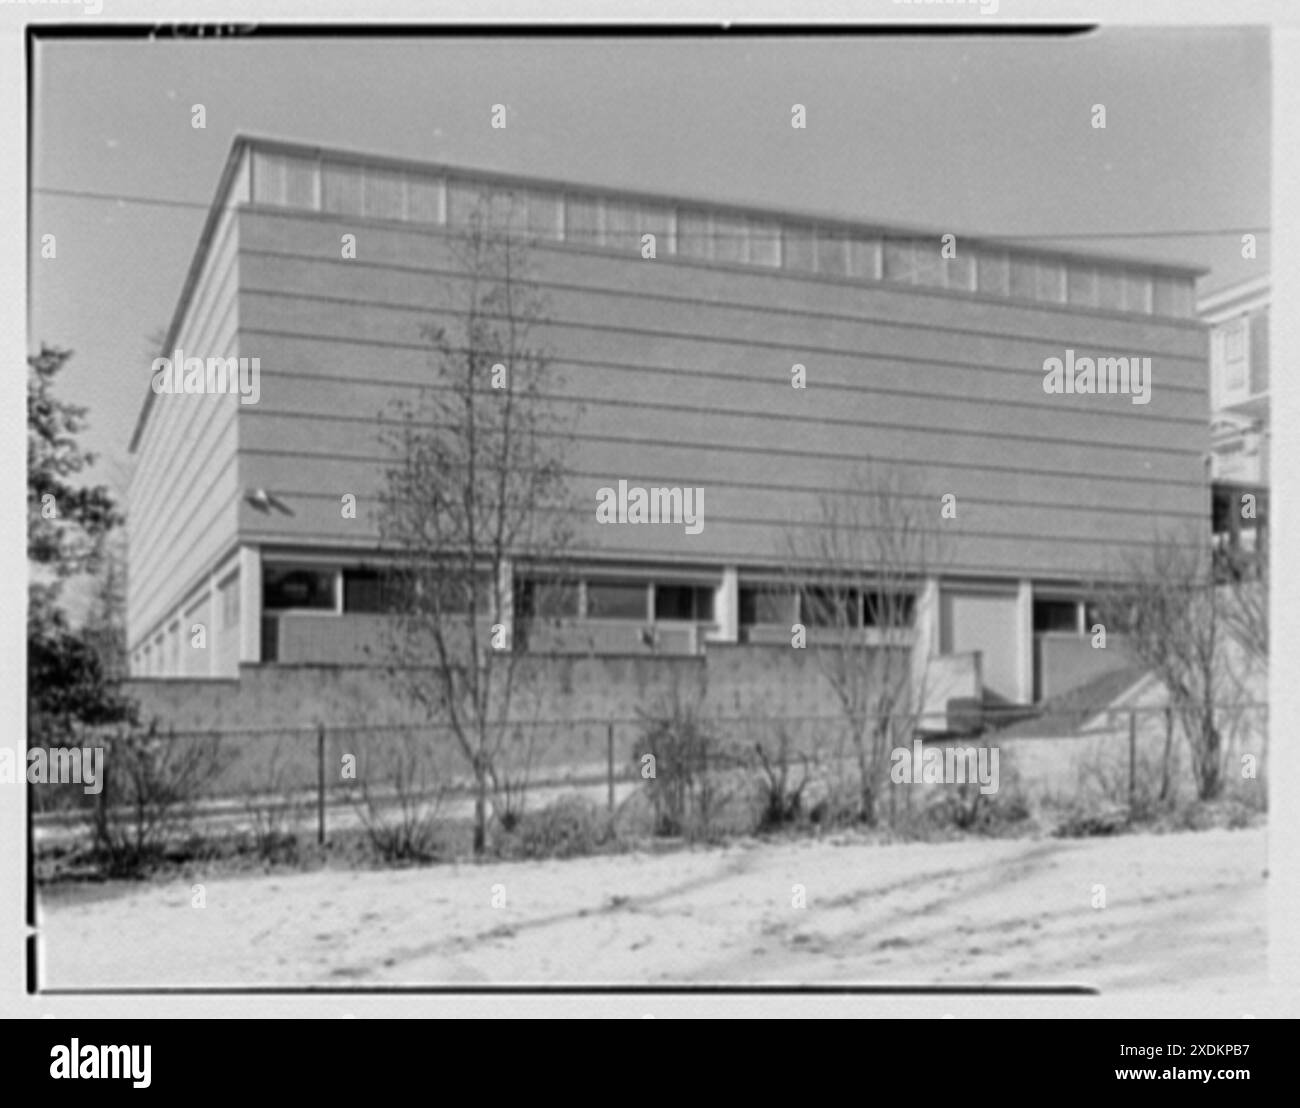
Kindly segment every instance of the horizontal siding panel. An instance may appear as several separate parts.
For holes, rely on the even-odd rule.
[[[1129,396],[1065,396],[1044,394],[1040,379],[1020,382],[1002,375],[997,378],[998,389],[983,397],[956,395],[940,386],[927,391],[934,375],[902,385],[902,394],[882,384],[876,365],[861,365],[856,389],[826,389],[821,375],[822,365],[810,364],[807,389],[792,389],[790,366],[773,366],[765,379],[731,382],[680,376],[615,374],[584,366],[561,371],[552,390],[577,400],[616,402],[629,406],[663,404],[694,406],[707,411],[720,408],[793,417],[834,418],[987,429],[1030,436],[1048,436],[1102,443],[1144,441],[1155,447],[1184,448],[1201,434],[1205,419],[1169,418],[1155,401],[1161,398],[1158,388],[1149,405],[1133,405]],[[967,378],[979,380],[979,374],[967,372]]]
[[[226,551],[237,535],[238,519],[234,504],[238,481],[237,396],[177,396],[154,394],[139,445],[127,503],[129,572],[127,594],[129,647],[133,649],[160,618],[169,617],[210,561]],[[220,223],[204,268],[173,342],[187,357],[237,357],[238,220],[232,216]],[[141,376],[149,382],[152,367],[144,365]]]
[[[678,443],[708,444],[717,449],[749,449],[755,446],[782,447],[796,452],[805,447],[823,454],[840,455],[854,467],[873,458],[897,462],[1008,466],[1028,470],[1044,464],[1112,478],[1186,480],[1194,455],[1151,452],[1138,445],[1100,449],[1088,443],[1045,443],[1024,441],[954,429],[925,430],[786,423],[693,412],[673,413],[672,420],[632,420],[622,408],[592,405],[582,414],[580,431],[568,437],[577,452],[588,437],[629,441],[629,464],[655,467],[676,450]],[[330,442],[346,453],[373,453],[379,432],[349,418],[248,409],[242,416],[241,439],[253,447],[305,448],[320,441]],[[265,426],[251,432],[253,424],[274,424],[269,433]]]
[[[607,320],[596,326],[543,322],[532,329],[535,348],[557,357],[574,350],[586,362],[641,360],[667,368],[722,370],[725,365],[761,366],[789,381],[790,367],[797,362],[816,370],[820,358],[856,357],[859,350],[870,351],[872,358],[912,365],[916,381],[926,381],[924,364],[937,363],[964,367],[973,378],[983,373],[1004,375],[1018,384],[1026,401],[1048,399],[1042,388],[1044,359],[1064,356],[1064,351],[1029,346],[1010,340],[979,339],[977,345],[960,346],[943,333],[897,332],[858,335],[854,345],[827,346],[830,335],[782,336],[779,341],[762,342],[760,326],[731,336],[649,332]],[[431,325],[447,327],[454,338],[461,319],[447,314],[338,303],[263,291],[247,291],[241,295],[240,317],[249,332],[268,331],[383,344],[405,344],[416,350],[427,349],[423,331]],[[1170,382],[1172,373],[1186,375],[1191,367],[1156,358],[1151,362],[1152,402],[1145,406],[1148,413],[1183,417],[1206,403],[1204,390]],[[1112,395],[1103,397],[1057,396],[1057,402],[1073,404],[1127,403],[1132,409],[1131,399]],[[1178,410],[1167,410],[1162,397],[1180,391],[1187,393]],[[275,369],[263,358],[264,373]]]
[[[677,526],[596,525],[593,520],[576,538],[572,553],[582,558],[698,564],[787,565],[790,561],[785,531],[761,524],[736,524],[725,528],[706,525],[700,535],[687,535]],[[953,537],[941,571],[948,574],[986,573],[1011,577],[1030,576],[1063,579],[1083,578],[1122,571],[1129,555],[1140,556],[1147,544],[1117,545],[1113,540],[1067,542],[1046,538],[958,536]],[[330,504],[292,516],[284,525],[266,526],[265,517],[243,524],[246,541],[290,543],[316,547],[370,549],[366,538],[337,518],[337,506]]]
[[[1168,484],[1125,477],[1104,479],[1085,472],[1027,471],[929,464],[915,470],[928,486],[956,490],[974,489],[984,503],[1026,504],[1087,509],[1204,514],[1208,489],[1197,483]],[[844,459],[782,454],[759,448],[723,453],[703,445],[657,452],[653,460],[636,471],[658,485],[696,485],[708,480],[720,485],[779,493],[789,490],[822,494],[857,489],[860,469]],[[320,491],[378,489],[389,458],[379,448],[353,455],[318,444],[294,450],[274,445],[254,449],[246,441],[240,456],[245,485]],[[567,466],[570,473],[595,479],[624,476],[634,453],[622,442],[586,440]]]
[[[1083,414],[1093,412],[1109,420],[1178,420],[1198,428],[1205,423],[1206,398],[1200,391],[1154,388],[1150,405],[1135,405],[1126,396],[1054,396],[1042,392],[1042,370],[1005,372],[944,363],[882,358],[867,353],[825,354],[805,360],[809,393],[880,395],[884,393],[1010,405]],[[624,347],[619,355],[598,361],[590,357],[586,341],[551,357],[552,376],[568,382],[572,390],[589,392],[598,386],[633,400],[677,396],[679,389],[712,390],[710,405],[719,397],[749,395],[756,386],[780,386],[779,400],[786,402],[793,360],[771,353],[757,357],[745,348],[723,347],[711,351],[706,365],[697,355],[694,363],[670,365],[644,358],[639,347]],[[255,353],[281,373],[384,385],[397,394],[430,384],[434,367],[428,345],[341,339],[321,340],[297,332],[243,329],[243,350]]]
[[[1018,334],[1066,344],[1105,325],[1114,342],[1196,359],[1205,348],[1204,330],[1199,323],[1107,314],[946,293],[916,287],[802,278],[777,270],[695,264],[661,253],[654,261],[582,251],[571,246],[540,246],[530,252],[529,263],[539,281],[624,292],[643,297],[658,296],[765,304],[798,312],[822,312],[876,316],[918,326],[935,325]],[[400,269],[452,269],[451,238],[441,231],[386,227],[359,221],[244,210],[241,214],[241,248],[249,252],[300,256],[342,263],[340,237],[345,232],[358,235],[357,263]]]
[[[171,465],[151,467],[147,472],[147,479],[133,503],[133,509],[142,519],[138,534],[143,542],[155,542],[168,525],[167,515],[175,507],[178,486],[186,490],[186,496],[193,498],[200,495],[215,473],[234,463],[237,445],[237,400],[233,397],[177,397],[159,396],[157,405],[160,419],[173,418],[192,427],[192,437],[183,440],[172,456]]]
[[[237,467],[231,465],[215,484],[205,511],[190,515],[185,523],[168,535],[164,557],[153,559],[133,572],[132,594],[135,599],[135,631],[141,635],[180,601],[211,568],[215,559],[225,554],[238,535],[239,522],[236,508],[238,497]],[[150,547],[145,556],[158,548]]]
[[[139,532],[141,540],[151,544],[157,542],[173,521],[179,488],[190,499],[201,496],[206,482],[235,460],[237,448],[237,422],[238,397],[229,395],[163,395],[156,396],[151,416],[168,445],[151,453],[138,464],[133,488],[132,509],[144,522]],[[226,348],[233,355],[236,340],[233,320]]]
[[[238,397],[228,395],[173,395],[154,395],[149,426],[136,468],[136,479],[133,489],[133,502],[141,513],[152,516],[169,495],[180,470],[190,470],[211,464],[213,460],[209,455],[215,443],[233,430]],[[217,356],[228,357],[235,355],[237,338],[232,299],[223,329],[212,338],[206,349],[228,352]]]
[[[922,473],[916,478],[933,491],[921,494],[913,509],[932,519],[937,533],[975,532],[1020,535],[1049,534],[1063,540],[1146,542],[1157,533],[1174,533],[1204,521],[1204,505],[1199,498],[1185,497],[1180,504],[1148,497],[1145,505],[1121,514],[1109,506],[1086,508],[1068,504],[1054,506],[990,503],[980,497],[987,489],[969,479],[945,485],[927,481]],[[245,463],[246,482],[272,489],[295,517],[307,510],[340,516],[339,529],[351,533],[360,530],[377,537],[382,527],[384,483],[381,468],[317,461],[310,473],[281,459],[257,457]],[[711,476],[674,487],[702,488],[706,526],[725,528],[748,521],[762,521],[778,531],[804,522],[814,530],[823,519],[823,494],[790,490],[758,490],[728,485]],[[621,478],[633,486],[655,487],[656,479],[626,466],[611,474],[568,477],[562,497],[577,521],[593,517],[599,488],[616,488]],[[940,519],[940,499],[947,492],[957,496],[958,519],[946,521]],[[346,493],[356,497],[357,519],[342,519],[341,499]],[[258,513],[251,505],[244,507],[245,519],[252,520]],[[863,506],[863,522],[869,523],[868,507]]]
[[[1151,406],[1132,406],[1126,396],[1094,398],[1086,408],[1080,397],[1053,397],[1044,406],[1008,408],[1002,404],[942,396],[901,396],[890,393],[792,388],[787,378],[727,386],[717,381],[658,377],[658,384],[667,380],[671,387],[655,389],[648,382],[584,369],[552,375],[547,393],[557,410],[602,406],[622,413],[626,426],[658,426],[676,442],[675,429],[679,415],[701,412],[712,418],[750,418],[767,423],[766,435],[818,434],[821,426],[835,423],[869,429],[881,425],[923,429],[942,428],[1045,441],[1084,443],[1099,447],[1122,446],[1200,454],[1209,446],[1205,422],[1172,421],[1145,415]],[[308,415],[352,411],[362,418],[395,417],[394,399],[418,406],[422,400],[420,387],[401,388],[360,379],[323,378],[292,371],[265,375],[260,410]],[[1099,408],[1107,405],[1122,412],[1122,420]]]
[[[817,519],[822,490],[851,486],[869,458],[906,465],[919,488],[958,497],[954,571],[1071,577],[1103,572],[1125,547],[1206,517],[1202,455],[1208,446],[1206,336],[1200,325],[1094,314],[879,286],[807,280],[755,271],[639,262],[559,248],[534,252],[533,261],[547,281],[547,322],[536,329],[535,341],[556,354],[556,406],[579,419],[567,452],[582,544],[610,557],[780,563],[792,521]],[[286,499],[292,514],[269,516],[241,503],[237,515],[244,540],[362,547],[375,541],[382,468],[381,421],[397,396],[413,402],[432,375],[423,327],[436,322],[460,332],[447,237],[352,220],[306,219],[245,210],[241,213],[239,319],[241,352],[262,358],[262,403],[238,411],[243,485],[262,485]],[[688,537],[681,527],[596,526],[594,489],[623,477],[637,484],[704,485],[706,533]],[[1043,359],[1062,356],[1068,345],[1079,355],[1148,355],[1153,361],[1152,403],[1140,407],[1127,396],[1049,396],[1042,391]],[[361,498],[359,520],[342,519],[339,498],[347,491]],[[339,235],[358,234],[358,261],[341,261]],[[792,363],[808,366],[808,390],[789,388]]]
[[[237,332],[235,314],[238,272],[235,234],[236,220],[228,217],[218,230],[213,247],[177,333],[176,345],[192,356],[228,356],[233,350]],[[155,419],[154,409],[161,398],[151,393],[152,366],[144,364],[140,375],[148,394],[149,414],[137,453],[137,468],[155,474],[159,468],[156,459],[170,459],[177,446],[192,428],[189,424],[172,419]],[[173,351],[161,352],[157,355],[171,357]]]
[[[139,554],[133,565],[136,574],[146,579],[158,572],[166,572],[176,557],[175,546],[176,536],[195,522],[210,521],[223,502],[222,495],[229,497],[238,473],[238,463],[233,448],[234,435],[232,427],[230,452],[220,464],[198,471],[181,492],[166,503],[164,510],[149,518],[139,532]]]
[[[1086,334],[1069,342],[1024,337],[1024,332],[965,331],[953,329],[944,314],[910,324],[889,316],[873,318],[796,314],[758,301],[751,305],[720,306],[694,298],[669,301],[635,292],[614,293],[595,286],[545,290],[546,318],[561,327],[621,330],[629,344],[640,344],[646,335],[686,338],[712,346],[727,340],[747,340],[757,347],[789,347],[798,361],[828,352],[868,351],[881,356],[896,354],[950,363],[1033,371],[1041,382],[1043,360],[1063,355],[1067,347],[1087,356],[1151,356],[1154,378],[1171,388],[1205,389],[1206,337],[1200,333],[1194,350],[1180,354],[1162,345],[1144,347],[1127,340],[1110,319],[1092,319]],[[323,300],[339,311],[401,310],[418,317],[464,310],[455,282],[448,278],[339,263],[268,257],[246,254],[241,269],[245,292]],[[398,312],[394,325],[418,337],[422,320],[402,322]],[[246,325],[261,327],[260,317],[250,316]],[[398,338],[396,329],[386,337]]]
[[[1071,430],[1083,423],[1089,413],[1104,416],[1119,407],[1123,417],[1099,420],[1117,437],[1130,433],[1131,441],[1161,449],[1162,442],[1183,441],[1188,455],[1203,453],[1205,430],[1198,420],[1194,423],[1181,414],[1178,422],[1163,417],[1160,383],[1154,386],[1152,403],[1145,406],[1131,403],[1131,398],[1111,394],[1104,397],[1048,397],[1041,390],[1041,372],[1034,371],[1024,387],[1024,395],[1043,401],[1045,411],[1061,411],[1062,431],[1050,430],[1046,437],[1071,436]],[[378,318],[387,314],[381,310],[347,313],[326,311],[325,303],[290,300],[294,307],[291,320],[281,318],[281,324],[327,332],[335,329],[353,334],[368,328],[381,332],[384,326]],[[279,364],[263,360],[263,393],[266,406],[310,405],[313,395],[332,387],[324,381],[319,385],[288,377],[277,392],[276,372]],[[585,349],[599,357],[599,341],[577,330],[567,337],[547,327],[554,349]],[[989,425],[986,429],[1008,434],[1022,432],[1024,407],[1007,407],[1004,424]],[[672,342],[685,349],[693,341],[659,338],[646,347],[665,361],[673,357]],[[242,311],[265,320],[267,297],[247,297]],[[777,379],[770,386],[781,399],[778,403],[815,403],[791,388],[789,402],[784,387]],[[933,403],[881,393],[877,404],[911,402],[920,409],[923,404],[949,402],[937,397]],[[993,408],[986,405],[969,408],[986,419]],[[926,414],[921,421],[925,428],[937,422]],[[303,365],[300,359],[292,358],[290,364]],[[789,367],[784,367],[785,380],[789,381]],[[955,419],[951,423],[960,425],[967,420]],[[844,394],[838,392],[834,397],[838,403]],[[1107,440],[1101,445],[1120,445]],[[1098,441],[1084,434],[1088,441]]]

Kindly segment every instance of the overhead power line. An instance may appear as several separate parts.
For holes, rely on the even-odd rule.
[[[1108,231],[1023,233],[967,232],[971,237],[1014,241],[1098,239],[1102,240],[1207,237],[1235,237],[1245,233],[1270,234],[1270,227],[1240,227],[1215,229],[1168,229],[1149,231]],[[211,201],[194,201],[120,193],[38,186],[32,189],[34,193],[80,199],[207,211],[211,206]],[[739,233],[711,231],[707,236],[715,239],[741,237]],[[697,232],[692,237],[701,237]]]

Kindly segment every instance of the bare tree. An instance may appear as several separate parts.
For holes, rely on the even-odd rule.
[[[182,735],[160,733],[155,721],[146,728],[127,725],[102,730],[96,738],[105,747],[101,791],[96,795],[91,820],[94,849],[102,868],[110,874],[138,873],[158,857],[168,841],[190,829],[198,801],[214,787],[226,762],[219,733]]]
[[[943,556],[938,503],[915,493],[896,469],[869,463],[859,472],[858,490],[822,497],[820,515],[808,526],[795,529],[790,540],[791,572],[809,648],[836,696],[857,765],[860,791],[859,817],[872,825],[879,819],[878,802],[893,748],[911,740],[925,703],[924,674],[912,672],[912,648],[925,578],[936,572]]]
[[[495,219],[496,206],[483,201],[459,238],[455,250],[458,272],[449,289],[452,323],[423,330],[432,347],[431,380],[415,404],[398,404],[397,430],[388,436],[394,461],[388,469],[380,533],[394,560],[384,582],[393,610],[389,671],[426,714],[436,735],[450,734],[473,774],[475,793],[474,852],[485,849],[489,800],[500,788],[500,765],[522,653],[512,641],[513,573],[518,565],[560,565],[571,539],[562,504],[564,427],[545,387],[553,379],[546,355],[534,339],[544,309],[534,281],[529,280],[527,247],[509,219]]]
[[[1269,562],[1267,541],[1261,541],[1260,546],[1247,557],[1239,556],[1230,561],[1231,594],[1226,613],[1228,628],[1255,661],[1267,663],[1269,651]]]
[[[1170,706],[1186,738],[1199,799],[1214,799],[1222,793],[1225,740],[1240,713],[1242,688],[1231,666],[1227,615],[1232,602],[1230,590],[1215,581],[1212,549],[1203,535],[1193,532],[1181,536],[1158,535],[1145,556],[1129,558],[1114,582],[1098,586],[1095,591],[1098,615],[1108,634],[1123,636],[1125,650],[1154,673],[1167,690]]]

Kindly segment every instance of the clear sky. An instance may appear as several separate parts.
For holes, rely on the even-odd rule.
[[[1120,237],[1060,240],[1073,247],[1205,265],[1201,292],[1269,272],[1268,235],[1261,234],[1258,261],[1240,259],[1240,233],[1267,228],[1269,217],[1269,42],[1266,30],[1110,30],[1072,39],[1005,37],[864,38],[845,35],[749,38],[244,39],[196,41],[46,41],[35,49],[31,235],[57,234],[57,261],[32,260],[29,347],[45,342],[74,348],[62,395],[88,406],[92,426],[84,441],[105,459],[92,478],[119,486],[127,471],[129,437],[149,383],[150,335],[167,327],[233,135],[245,132],[412,158],[811,211],[949,231],[1012,237],[1113,233]],[[122,198],[105,200],[53,195],[39,189],[90,191]],[[510,108],[505,131],[488,127],[494,103]],[[807,129],[789,127],[794,102],[807,107]],[[207,129],[191,128],[191,105],[205,105]],[[1091,127],[1092,105],[1106,106],[1106,130]],[[178,202],[141,205],[131,197]]]

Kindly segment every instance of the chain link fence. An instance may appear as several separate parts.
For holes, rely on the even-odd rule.
[[[741,787],[755,791],[771,822],[781,822],[782,805],[809,808],[838,789],[859,789],[862,746],[887,722],[889,736],[929,749],[998,750],[1003,780],[1013,779],[1019,792],[1062,802],[1092,794],[1135,811],[1196,794],[1187,741],[1177,714],[1160,705],[1055,718],[1051,734],[1034,734],[1037,721],[1020,708],[987,710],[974,707],[938,718],[864,716],[852,723],[842,714],[799,716],[716,715],[693,707],[684,716],[668,710],[622,718],[519,721],[492,733],[489,784],[493,812],[508,823],[562,795],[578,793],[611,812],[638,791],[647,795],[660,829],[671,834],[693,806],[705,809]],[[114,807],[159,806],[158,825],[165,829],[167,806],[204,834],[237,829],[268,839],[311,830],[322,844],[333,828],[365,826],[379,809],[467,814],[475,791],[472,751],[447,725],[324,723],[311,727],[150,732],[147,749],[165,755],[153,781],[140,773],[141,751],[106,737],[105,788],[97,795],[71,784],[30,790],[37,831],[100,821]],[[1254,703],[1223,706],[1221,760],[1225,782],[1265,790],[1267,705]],[[886,770],[903,749],[885,745]],[[882,770],[879,740],[873,765]]]

